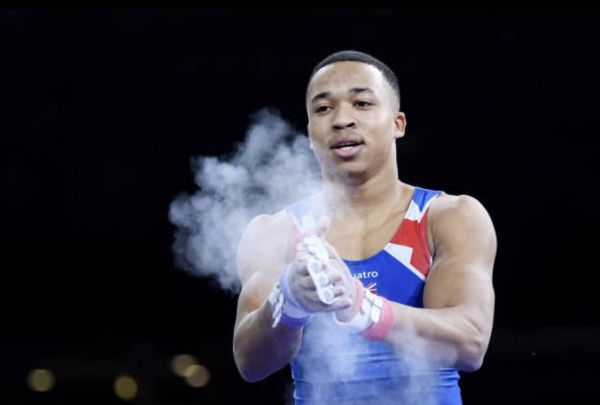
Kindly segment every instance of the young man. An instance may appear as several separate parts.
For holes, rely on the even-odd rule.
[[[273,216],[258,216],[247,226],[238,249],[238,268],[242,283],[234,334],[234,356],[241,375],[247,381],[259,381],[291,362],[296,403],[367,403],[461,404],[458,370],[473,371],[481,367],[492,330],[494,307],[492,274],[496,251],[496,235],[489,215],[479,201],[466,195],[456,196],[405,184],[398,177],[395,140],[405,135],[406,117],[400,110],[400,95],[396,76],[384,63],[369,55],[354,51],[341,51],[328,56],[315,67],[308,84],[306,100],[309,142],[322,169],[323,191]]]

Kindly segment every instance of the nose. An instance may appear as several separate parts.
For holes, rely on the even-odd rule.
[[[353,128],[356,126],[356,122],[353,116],[349,110],[341,105],[335,112],[332,125],[335,130],[342,130],[346,128]]]

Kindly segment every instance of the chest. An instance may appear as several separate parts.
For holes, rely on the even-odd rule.
[[[342,258],[348,260],[360,260],[368,258],[380,252],[388,243],[392,238],[398,229],[403,218],[403,212],[400,212],[387,218],[377,221],[372,224],[356,224],[349,220],[338,220],[334,221],[327,235],[327,239],[336,249]]]

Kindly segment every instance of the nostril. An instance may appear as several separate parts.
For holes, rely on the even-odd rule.
[[[356,125],[354,121],[350,121],[352,122],[342,123],[334,123],[333,126],[336,129],[355,128]]]

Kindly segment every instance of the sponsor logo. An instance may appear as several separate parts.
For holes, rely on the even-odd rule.
[[[354,274],[354,277],[360,280],[362,279],[369,278],[378,278],[379,273],[376,271],[363,271]]]

